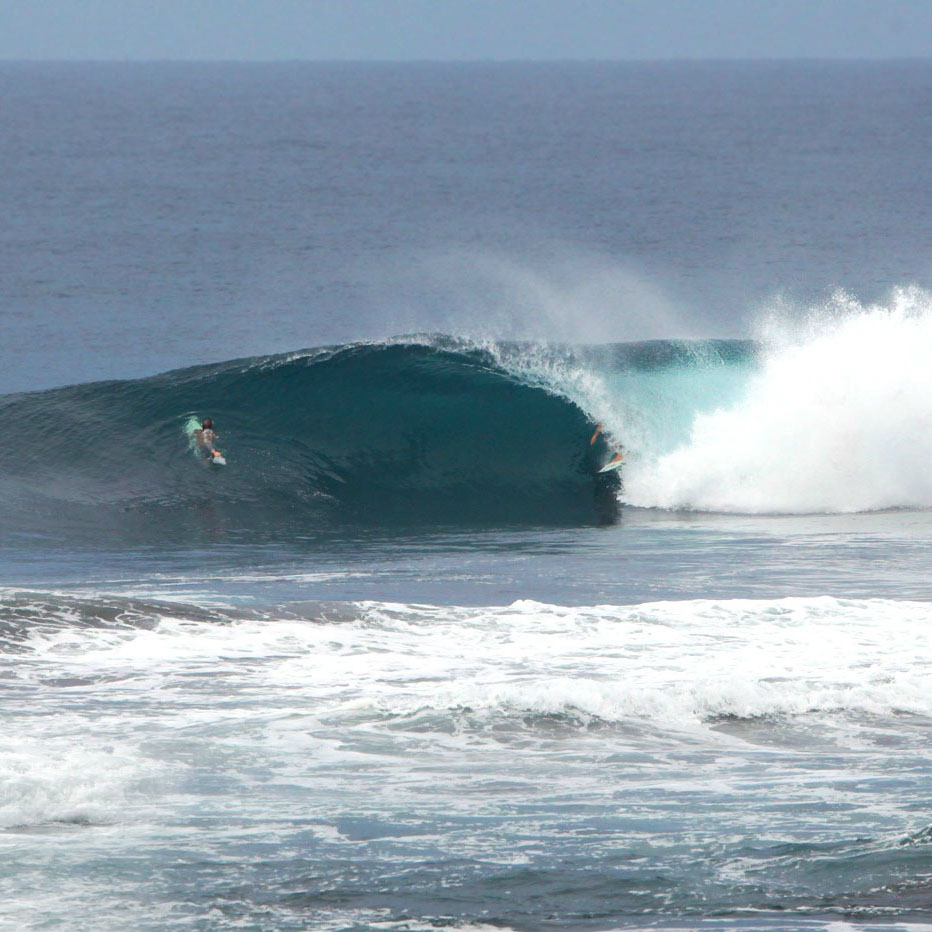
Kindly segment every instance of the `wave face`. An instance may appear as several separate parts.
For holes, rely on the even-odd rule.
[[[514,522],[550,523],[610,521],[617,506],[618,476],[597,474],[610,453],[603,438],[590,447],[591,419],[580,407],[552,387],[509,371],[491,351],[440,340],[349,346],[198,367],[140,380],[96,383],[6,398],[0,401],[0,475],[5,509],[41,530],[72,526],[132,528],[139,516],[150,530],[164,520],[167,530],[189,525],[254,531],[292,521],[305,530],[342,524],[387,525],[410,522],[490,524]],[[229,466],[211,468],[198,459],[184,431],[192,416],[212,416]]]

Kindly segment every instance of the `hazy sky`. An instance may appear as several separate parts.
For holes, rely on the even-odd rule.
[[[249,60],[314,59],[589,59],[819,57],[887,58],[932,56],[932,0],[0,0],[0,59],[226,59]]]

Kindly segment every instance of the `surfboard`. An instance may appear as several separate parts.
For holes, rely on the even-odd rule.
[[[226,460],[224,456],[218,452],[214,454],[210,457],[210,463],[214,465],[225,466],[226,464]]]
[[[622,453],[617,453],[610,461],[598,470],[599,473],[606,473],[618,469],[624,464]]]

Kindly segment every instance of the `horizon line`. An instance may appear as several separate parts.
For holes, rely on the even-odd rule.
[[[832,56],[816,55],[723,57],[686,55],[682,56],[633,58],[573,57],[535,58],[354,58],[343,57],[327,58],[244,58],[210,57],[198,58],[188,57],[170,58],[164,57],[142,58],[21,58],[0,56],[0,64],[238,64],[245,65],[312,64],[416,65],[532,64],[658,64],[699,63],[716,64],[739,63],[743,64],[808,62],[817,63],[855,63],[932,62],[932,54],[921,56]]]

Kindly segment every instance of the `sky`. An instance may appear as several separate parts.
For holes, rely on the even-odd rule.
[[[494,60],[764,58],[909,58],[932,56],[932,0],[0,0],[0,60]]]

